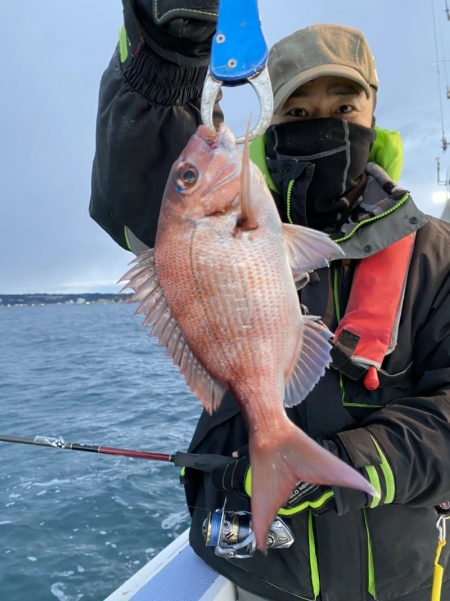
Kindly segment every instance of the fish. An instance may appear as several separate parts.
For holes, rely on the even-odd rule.
[[[318,317],[302,314],[297,289],[306,283],[308,273],[344,256],[342,250],[324,233],[304,227],[282,223],[273,198],[258,167],[249,160],[248,141],[241,155],[231,131],[223,124],[217,132],[201,124],[173,165],[168,178],[161,207],[154,249],[148,250],[134,260],[134,265],[121,279],[133,292],[130,301],[139,303],[136,313],[145,315],[142,325],[147,326],[181,371],[187,384],[209,414],[217,410],[227,390],[234,395],[248,427],[251,470],[251,502],[252,524],[258,548],[264,552],[268,529],[279,508],[285,503],[298,481],[353,488],[376,494],[369,482],[359,473],[313,440],[288,418],[285,409],[301,402],[322,377],[330,362],[331,333]]]

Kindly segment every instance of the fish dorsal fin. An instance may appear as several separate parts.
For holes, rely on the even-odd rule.
[[[318,316],[303,316],[304,322],[304,326],[303,336],[299,351],[298,357],[290,378],[286,386],[284,403],[286,407],[292,407],[300,403],[309,393],[324,374],[330,362],[330,353],[331,347],[329,340],[332,336],[332,334],[325,325],[318,321]]]
[[[134,314],[143,314],[145,318],[141,325],[150,327],[150,335],[158,338],[159,344],[166,347],[166,354],[172,357],[173,361],[179,368],[184,377],[187,384],[200,401],[207,412],[211,414],[219,407],[227,387],[212,377],[191,350],[183,333],[168,304],[158,279],[155,263],[154,250],[152,249],[134,259],[135,265],[119,281],[128,281],[124,288],[131,288],[134,292],[128,301],[140,303]]]
[[[297,281],[303,278],[305,273],[319,268],[328,267],[331,260],[341,259],[345,258],[345,254],[341,249],[327,234],[307,227],[284,223],[282,227],[290,265],[293,273],[294,279]]]
[[[258,228],[257,215],[257,209],[256,205],[257,201],[256,195],[252,193],[252,178],[255,167],[252,168],[249,155],[249,136],[247,132],[242,155],[242,161],[240,181],[240,212],[239,229],[252,230]]]

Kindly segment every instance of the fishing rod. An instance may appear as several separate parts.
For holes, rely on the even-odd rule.
[[[22,444],[93,453],[128,457],[173,463],[177,467],[185,467],[208,472],[234,461],[233,457],[218,455],[196,454],[178,452],[171,454],[159,453],[72,442],[65,442],[62,437],[56,437],[36,436],[32,438],[4,435],[0,435],[0,442]],[[219,556],[238,559],[252,557],[256,551],[256,539],[253,532],[250,513],[246,511],[236,511],[225,510],[226,500],[223,508],[210,511],[203,523],[202,530],[205,546],[214,547],[215,554]],[[267,538],[267,548],[282,549],[289,548],[294,541],[293,533],[278,515],[271,524]]]
[[[62,437],[55,437],[37,436],[30,438],[7,435],[0,435],[0,442],[23,444],[61,449],[127,457],[165,462],[171,463],[178,467],[185,467],[195,469],[202,471],[209,472],[218,467],[222,467],[235,459],[231,457],[219,455],[197,454],[178,452],[171,454],[159,453],[96,445],[71,442],[65,442]]]

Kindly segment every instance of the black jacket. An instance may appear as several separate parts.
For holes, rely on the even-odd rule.
[[[274,601],[305,599],[332,601],[426,601],[430,595],[437,538],[435,505],[450,499],[450,227],[442,221],[421,215],[410,198],[396,210],[396,195],[388,195],[376,178],[369,177],[365,198],[387,206],[386,215],[359,228],[342,244],[352,262],[337,262],[315,273],[300,298],[312,314],[321,315],[332,330],[337,326],[336,306],[345,311],[356,261],[377,252],[413,230],[417,233],[399,328],[397,348],[383,362],[382,388],[369,393],[359,380],[352,380],[330,368],[303,404],[287,411],[294,422],[314,438],[325,440],[332,450],[360,470],[372,465],[381,484],[381,503],[375,508],[366,507],[365,496],[353,491],[336,490],[337,510],[332,509],[317,518],[305,511],[288,520],[297,541],[290,550],[276,551],[247,560],[220,560],[203,542],[200,528],[208,510],[223,506],[223,496],[213,488],[208,475],[188,470],[185,492],[192,510],[191,545],[206,562],[242,587]],[[102,79],[97,124],[97,144],[92,177],[91,215],[122,247],[138,250],[141,243],[151,247],[154,243],[161,200],[169,169],[200,122],[199,101],[208,56],[193,56],[194,52],[168,54],[164,46],[141,27],[143,16],[137,17],[131,3],[125,2],[125,23],[128,31],[127,52],[117,50]],[[229,394],[212,418],[203,412],[190,446],[191,452],[229,454],[247,442],[247,433],[239,408]],[[248,500],[232,495],[228,497],[228,508],[248,509]],[[450,599],[450,567],[446,573],[442,601]]]

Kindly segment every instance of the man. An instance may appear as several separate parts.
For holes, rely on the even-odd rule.
[[[231,394],[226,396],[219,411],[212,416],[202,413],[189,451],[239,456],[230,468],[208,474],[187,470],[185,489],[192,514],[191,545],[205,561],[238,585],[239,601],[313,599],[320,601],[426,601],[430,596],[437,539],[435,506],[450,500],[450,381],[449,226],[420,213],[408,193],[395,185],[401,170],[401,146],[398,136],[374,127],[374,111],[378,82],[374,63],[363,34],[353,29],[324,24],[299,31],[279,42],[271,52],[269,67],[274,90],[275,118],[265,137],[252,143],[252,157],[264,173],[283,221],[325,230],[345,251],[347,259],[310,274],[310,283],[301,290],[300,302],[335,332],[332,366],[303,403],[287,411],[291,419],[314,439],[363,473],[380,493],[378,500],[360,492],[299,484],[281,511],[296,540],[289,550],[275,550],[243,560],[218,558],[204,542],[201,527],[209,511],[222,507],[226,496],[228,510],[249,510],[247,430]],[[102,79],[97,130],[97,150],[93,169],[91,215],[123,246],[137,253],[154,244],[159,207],[170,167],[200,122],[199,104],[214,26],[216,1],[124,0],[125,25],[118,49]],[[450,598],[450,569],[444,576],[442,599]]]

